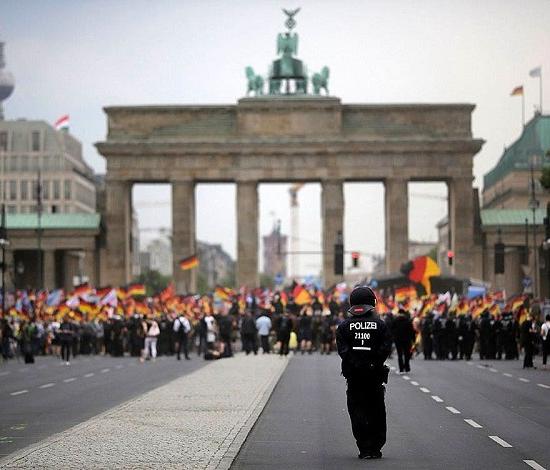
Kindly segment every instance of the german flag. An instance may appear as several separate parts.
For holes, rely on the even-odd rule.
[[[522,85],[514,88],[511,93],[511,96],[518,96],[518,95],[522,96],[524,93],[523,85]]]
[[[81,297],[92,292],[92,290],[91,286],[87,283],[83,283],[75,287],[73,294],[73,295]]]
[[[408,286],[400,287],[395,289],[395,301],[400,303],[405,301],[407,299],[416,299],[417,297],[417,292],[415,287],[410,285]]]
[[[223,286],[218,286],[215,288],[214,295],[216,296],[222,300],[228,300],[235,295],[235,293],[232,289],[221,287]]]
[[[194,268],[198,266],[199,264],[198,256],[194,255],[189,257],[188,257],[180,261],[179,264],[181,270],[189,270]]]
[[[298,285],[294,288],[293,292],[293,296],[296,304],[298,305],[302,305],[311,303],[312,299],[310,294],[304,286]]]
[[[159,297],[161,302],[166,302],[171,299],[175,296],[175,288],[173,283],[171,283],[160,293]]]
[[[126,293],[130,296],[145,296],[146,292],[145,285],[141,284],[131,284],[128,288]]]

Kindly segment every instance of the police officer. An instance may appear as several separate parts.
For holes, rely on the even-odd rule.
[[[347,404],[352,426],[352,431],[359,449],[359,459],[376,459],[382,457],[381,449],[386,442],[386,413],[384,400],[385,390],[384,383],[386,383],[389,370],[384,364],[391,351],[392,339],[390,331],[384,321],[379,318],[375,311],[376,297],[373,291],[367,286],[356,286],[350,294],[350,316],[339,325],[336,334],[338,352],[342,360],[342,374],[347,380]]]

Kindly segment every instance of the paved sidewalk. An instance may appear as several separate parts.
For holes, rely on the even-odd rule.
[[[166,468],[221,469],[228,468],[267,401],[287,364],[287,360],[274,355],[247,356],[240,354],[233,358],[216,361],[197,371],[169,383],[67,430],[17,452],[0,461],[1,468]]]

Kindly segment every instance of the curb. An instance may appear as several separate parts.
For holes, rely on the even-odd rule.
[[[288,364],[291,358],[285,356],[283,365],[278,373],[270,381],[266,389],[259,393],[246,416],[236,424],[232,431],[224,440],[220,447],[207,466],[207,470],[229,470],[232,464],[253,427],[265,407]]]

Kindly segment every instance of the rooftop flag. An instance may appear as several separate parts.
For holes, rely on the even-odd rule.
[[[69,116],[68,114],[60,117],[54,124],[54,126],[56,130],[69,129]]]
[[[514,88],[511,93],[511,96],[523,96],[524,92],[523,86],[518,86]]]

